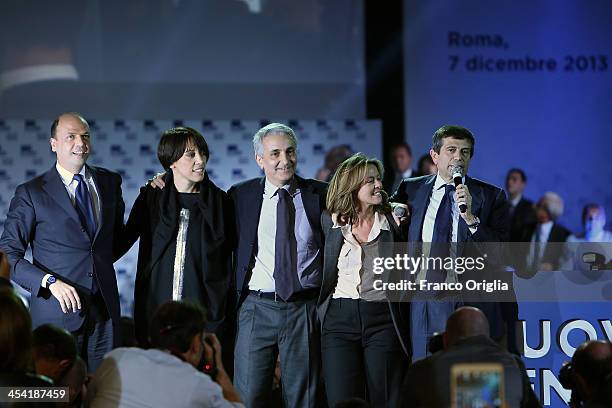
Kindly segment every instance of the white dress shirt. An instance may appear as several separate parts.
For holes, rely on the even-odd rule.
[[[553,221],[550,221],[537,225],[535,230],[531,238],[531,242],[530,249],[527,261],[527,265],[530,266],[539,265],[540,260],[541,260],[553,225]],[[540,246],[538,247],[538,260],[534,259],[536,252],[536,245]],[[538,238],[537,244],[536,242],[536,238]],[[538,235],[538,230],[539,232],[539,238]]]
[[[422,242],[427,243],[432,243],[434,226],[438,210],[445,193],[445,185],[450,183],[446,183],[442,177],[438,174],[436,178],[424,219],[422,231]],[[458,242],[458,228],[460,215],[458,205],[455,201],[453,195],[451,195],[452,205],[452,225],[451,242]],[[425,279],[426,273],[426,269],[422,268],[418,274],[418,279]],[[426,245],[423,248],[423,255],[427,257],[429,254],[430,247]],[[474,234],[477,230],[477,228],[468,227],[469,233]],[[447,274],[447,281],[454,278],[456,274]],[[451,245],[451,257],[454,254],[455,248]],[[464,177],[462,183],[466,183]]]
[[[89,404],[92,408],[99,407],[165,407],[244,408],[243,404],[229,402],[224,398],[222,388],[207,375],[199,371],[190,364],[181,360],[168,352],[152,348],[147,350],[136,348],[117,348],[107,354],[96,372],[88,391]]]
[[[332,228],[340,228],[344,239],[337,263],[338,273],[337,285],[332,297],[339,298],[360,299],[361,269],[362,271],[362,246],[355,238],[352,233],[352,225],[349,224],[343,225],[338,224],[337,220],[334,220],[334,224]],[[389,224],[385,216],[377,212],[375,213],[374,222],[367,239],[367,242],[372,242],[379,236],[382,230],[390,230]]]
[[[255,262],[249,284],[249,289],[264,292],[275,292],[274,270],[275,266],[275,246],[278,196],[277,192],[278,188],[266,178],[265,180],[261,211],[257,231],[257,250],[255,254]],[[312,268],[320,268],[320,261],[319,250],[314,241],[314,233],[307,217],[299,188],[290,188],[290,184],[281,187],[289,191],[295,210],[295,225],[294,230],[297,246],[297,271],[300,282],[304,288],[314,287],[311,282],[315,275]]]

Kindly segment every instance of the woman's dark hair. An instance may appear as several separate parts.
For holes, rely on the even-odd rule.
[[[31,363],[32,327],[31,318],[27,309],[23,303],[11,288],[2,288],[0,291],[0,372],[17,372],[24,373],[29,370]]]
[[[160,306],[155,313],[152,319],[150,330],[150,338],[152,346],[156,348],[168,350],[175,354],[181,354],[188,351],[192,340],[194,336],[203,332],[206,322],[206,314],[203,307],[194,303],[174,301],[170,301]]]
[[[209,148],[202,134],[190,127],[177,127],[167,130],[162,135],[158,147],[157,155],[160,162],[166,171],[169,170],[170,166],[182,157],[189,145],[194,146],[197,151],[208,161],[209,157]]]

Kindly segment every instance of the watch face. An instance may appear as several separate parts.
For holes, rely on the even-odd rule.
[[[50,276],[47,280],[48,285],[56,282],[56,278],[54,276]]]

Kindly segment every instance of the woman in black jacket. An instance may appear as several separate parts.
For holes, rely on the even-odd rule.
[[[186,127],[177,127],[164,132],[158,145],[158,159],[166,171],[164,176],[165,188],[161,189],[148,185],[142,188],[134,204],[127,223],[125,236],[121,240],[119,254],[123,255],[140,238],[134,298],[134,316],[137,340],[141,346],[148,346],[148,328],[151,317],[159,306],[169,300],[189,300],[205,306],[208,316],[207,331],[219,333],[219,327],[224,322],[227,297],[230,291],[231,273],[232,225],[231,206],[227,194],[210,181],[205,170],[209,155],[209,149],[202,135],[194,129]]]
[[[373,407],[397,407],[403,376],[409,363],[408,303],[391,303],[389,294],[381,288],[381,283],[395,279],[385,271],[381,271],[377,258],[394,256],[396,243],[403,241],[403,235],[398,225],[391,214],[391,207],[382,188],[382,164],[359,153],[347,159],[339,166],[330,183],[326,201],[327,212],[322,213],[321,222],[325,236],[323,279],[318,305],[318,312],[322,326],[321,337],[323,370],[328,401],[331,407],[343,400],[356,397],[368,400]]]

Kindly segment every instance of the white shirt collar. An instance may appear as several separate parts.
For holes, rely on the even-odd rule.
[[[522,198],[522,196],[520,193],[516,198],[512,199],[511,200],[511,205],[514,207],[516,207]]]
[[[271,199],[276,193],[279,188],[267,179],[266,176],[264,186],[264,198]],[[280,187],[285,189],[293,196],[296,192],[296,188],[295,177],[289,183],[284,185]]]
[[[34,82],[50,80],[78,80],[79,76],[74,65],[68,64],[49,64],[45,65],[41,65],[22,67],[6,71],[0,74],[0,92],[1,92],[13,87]]]
[[[74,175],[73,173],[67,170],[60,165],[59,162],[56,162],[56,168],[62,180],[65,185],[69,185],[72,183]],[[86,177],[86,166],[84,165],[78,174],[81,174],[85,179]]]
[[[553,221],[549,221],[539,225],[538,227],[540,231],[540,242],[547,241],[551,230],[553,225]]]
[[[412,175],[412,168],[408,168],[407,170],[402,173],[402,178],[410,178]]]
[[[436,177],[436,179],[434,183],[434,191],[435,191],[439,189],[443,186],[447,184],[454,185],[452,181],[450,183],[446,183],[439,173],[438,173]],[[463,176],[462,179],[462,184],[466,183],[465,182],[465,176]]]

